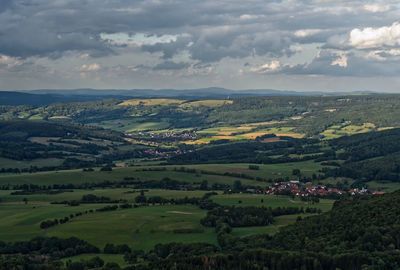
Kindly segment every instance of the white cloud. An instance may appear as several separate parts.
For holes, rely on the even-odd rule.
[[[365,4],[363,8],[367,11],[374,13],[387,11],[388,10],[390,9],[390,6],[386,5],[372,4]]]
[[[388,59],[388,57],[393,57],[400,56],[400,49],[392,49],[388,50],[374,50],[369,52],[364,58],[377,60],[381,61],[384,61]]]
[[[400,45],[400,25],[397,21],[390,26],[386,26],[378,28],[374,28],[368,27],[361,30],[357,28],[352,30],[350,33],[349,44],[354,47],[358,49],[378,48],[385,46],[393,46]]]
[[[101,66],[99,64],[95,63],[93,64],[88,65],[84,64],[76,69],[79,71],[84,72],[97,71],[101,69]]]
[[[112,33],[114,34],[101,33],[100,38],[109,42],[114,45],[133,45],[137,46],[148,45],[153,45],[157,43],[167,43],[176,41],[178,36],[176,35],[163,35],[159,36],[155,35],[150,35],[143,33],[139,33],[132,35],[125,33]]]
[[[257,19],[261,16],[256,15],[244,14],[239,17],[241,21],[242,20],[250,20]]]
[[[340,67],[347,67],[347,64],[348,58],[345,52],[341,51],[340,51],[336,53],[338,57],[338,58],[333,61],[332,61],[331,65],[336,65]]]
[[[11,68],[22,65],[23,63],[19,60],[17,58],[11,57],[4,55],[0,55],[0,65],[4,65],[8,67],[6,68]]]
[[[298,30],[295,32],[295,36],[297,37],[302,38],[314,35],[319,33],[322,31],[319,29],[300,29],[302,30]]]
[[[275,60],[274,60],[270,62],[261,66],[252,68],[250,70],[251,72],[260,73],[268,73],[278,71],[281,69],[281,65],[279,61]]]

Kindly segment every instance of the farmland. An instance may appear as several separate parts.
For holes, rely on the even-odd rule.
[[[59,251],[49,256],[69,265],[73,262],[83,263],[98,256],[107,263],[115,262],[124,267],[138,266],[143,267],[177,255],[163,254],[181,250],[194,255],[203,250],[225,252],[255,245],[263,246],[262,240],[269,245],[293,226],[328,215],[344,202],[398,190],[400,173],[396,162],[400,159],[400,148],[397,143],[400,137],[399,124],[396,111],[390,111],[384,120],[375,114],[388,96],[354,96],[344,103],[340,97],[279,97],[196,100],[159,98],[97,101],[18,108],[14,106],[0,114],[5,119],[0,126],[0,240],[10,246],[39,237],[62,240],[76,237],[92,248],[90,253]],[[374,114],[367,112],[356,118],[353,112],[363,110],[369,106]],[[388,98],[394,106],[398,101],[398,97]]]
[[[67,237],[74,236],[86,240],[102,249],[106,243],[125,244],[134,249],[150,250],[156,243],[164,243],[172,241],[187,242],[194,242],[205,241],[213,244],[217,244],[214,230],[200,225],[199,221],[207,212],[195,206],[183,205],[152,205],[135,208],[118,210],[111,212],[91,213],[74,218],[70,222],[46,229],[46,235],[50,236]],[[74,190],[52,195],[43,194],[35,195],[10,195],[10,191],[0,191],[0,197],[1,201],[0,206],[0,238],[4,241],[19,241],[43,235],[44,231],[40,229],[40,223],[45,220],[59,218],[80,212],[94,210],[103,206],[102,204],[82,204],[78,206],[69,206],[61,204],[49,204],[54,201],[79,200],[84,194],[90,194],[109,197],[113,200],[125,200],[131,204],[140,191],[129,193],[130,189],[112,189]],[[309,205],[300,201],[292,202],[289,197],[283,197],[259,195],[238,194],[234,195],[221,195],[212,196],[213,201],[225,205],[238,205],[239,200],[243,201],[242,206],[286,207],[295,205],[305,207]],[[172,199],[188,197],[202,197],[206,191],[178,191],[150,190],[144,194],[148,197],[161,196]],[[324,211],[330,210],[333,201],[325,200],[315,207],[321,207]],[[196,231],[193,233],[175,233],[182,229]],[[294,222],[297,216],[293,214],[293,218],[286,219],[286,224]],[[253,233],[259,233],[262,229],[257,227]],[[278,226],[282,225],[282,219],[278,219]],[[268,227],[264,227],[266,231],[272,230]],[[24,203],[23,198],[27,198],[27,203]],[[246,235],[251,233],[247,230]],[[260,203],[261,198],[264,202]]]

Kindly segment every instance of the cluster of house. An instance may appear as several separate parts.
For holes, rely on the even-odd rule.
[[[152,132],[148,133],[143,132],[139,132],[139,135],[144,137],[157,138],[169,138],[186,139],[190,140],[193,139],[197,139],[198,136],[196,132],[194,131],[192,132],[174,133],[175,132],[156,133]]]
[[[172,154],[180,154],[182,153],[179,149],[175,151],[167,152],[161,151],[154,149],[148,148],[150,149],[146,149],[145,152],[146,153],[152,156],[161,157],[167,157],[171,155]]]
[[[336,188],[329,187],[329,188],[324,185],[312,185],[312,182],[303,183],[297,180],[286,182],[275,182],[269,189],[264,191],[264,193],[269,194],[275,194],[285,192],[289,192],[294,195],[303,197],[308,196],[318,196],[323,197],[327,196],[331,194],[335,194],[339,195],[348,194],[353,195],[360,194],[362,195],[371,193],[364,187],[360,189],[357,188],[346,191],[340,190]],[[384,192],[376,191],[371,194],[384,194]]]

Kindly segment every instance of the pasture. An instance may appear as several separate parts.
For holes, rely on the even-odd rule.
[[[292,199],[287,196],[267,195],[242,193],[244,194],[222,194],[216,195],[211,197],[213,201],[219,204],[229,206],[233,205],[238,207],[242,206],[243,207],[247,206],[268,207],[274,208],[281,207],[303,207],[304,209],[308,207],[313,208],[318,208],[325,212],[331,209],[334,201],[326,199],[320,199],[320,202],[314,204],[302,201],[298,198]]]
[[[140,193],[131,189],[118,188],[112,189],[77,190],[53,195],[44,194],[28,195],[10,195],[11,191],[0,191],[0,240],[5,241],[20,241],[43,235],[60,237],[65,238],[73,236],[83,239],[101,248],[107,243],[126,244],[134,249],[150,250],[156,243],[181,242],[185,243],[194,242],[207,242],[217,245],[217,240],[214,228],[203,227],[200,223],[200,219],[206,215],[207,211],[192,205],[151,205],[134,208],[103,212],[96,212],[95,210],[110,204],[81,204],[77,206],[69,206],[61,204],[49,204],[53,201],[72,200],[78,200],[86,194],[109,197],[113,200],[124,199],[131,203]],[[244,194],[220,194],[211,196],[212,200],[222,205],[248,206],[283,207],[294,206],[307,208],[307,206],[321,208],[324,212],[331,208],[333,201],[329,200],[323,200],[319,203],[314,205],[291,199],[286,196],[279,196]],[[239,236],[262,233],[275,233],[280,226],[293,223],[298,215],[276,217],[276,223],[270,226],[258,227],[234,228],[233,233]],[[144,193],[146,197],[161,196],[167,198],[200,197],[204,195],[205,191],[183,191],[152,189]],[[40,222],[47,220],[58,219],[85,211],[89,212],[80,216],[75,216],[69,222],[48,228],[46,232],[40,228]],[[23,203],[23,198],[28,198],[27,204]]]
[[[70,184],[98,183],[106,181],[121,182],[126,177],[133,177],[138,180],[144,181],[155,180],[160,180],[167,177],[171,179],[191,183],[199,183],[206,179],[210,185],[215,183],[232,185],[235,180],[241,180],[243,184],[250,185],[257,185],[262,184],[262,182],[234,177],[221,175],[217,175],[199,174],[175,171],[172,169],[177,166],[167,166],[168,170],[162,171],[143,171],[137,167],[114,168],[112,172],[107,172],[96,170],[92,172],[84,172],[81,170],[73,170],[53,172],[45,172],[16,174],[0,175],[0,185],[33,184],[39,185]],[[183,166],[187,168],[191,166]]]

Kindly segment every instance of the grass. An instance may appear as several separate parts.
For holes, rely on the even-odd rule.
[[[242,194],[224,194],[216,195],[211,197],[213,201],[219,204],[229,206],[240,206],[244,207],[249,206],[254,206],[261,207],[261,206],[274,208],[281,207],[303,207],[305,208],[310,207],[314,207],[319,208],[323,211],[329,211],[332,207],[334,201],[326,199],[320,199],[320,203],[312,204],[308,204],[307,202],[303,202],[296,198],[293,200],[287,196],[266,195],[258,194],[250,194],[244,193]]]
[[[148,250],[153,248],[156,243],[181,242],[185,243],[194,242],[205,242],[217,244],[215,229],[203,227],[200,223],[200,219],[205,216],[207,211],[191,205],[156,205],[129,209],[119,209],[115,211],[89,213],[78,217],[74,217],[70,222],[52,227],[47,230],[46,235],[65,238],[73,236],[83,239],[101,248],[107,243],[126,244],[132,248]],[[11,191],[0,191],[0,240],[5,241],[20,241],[30,239],[34,237],[44,235],[44,231],[40,229],[40,223],[45,220],[65,217],[78,212],[83,212],[100,208],[107,204],[84,204],[74,207],[57,204],[50,204],[50,201],[80,199],[83,194],[92,194],[109,197],[113,199],[125,199],[131,202],[140,192],[128,193],[131,189],[112,189],[79,190],[53,195],[40,194],[36,195],[10,195]],[[245,194],[221,194],[210,197],[216,202],[223,205],[280,207],[291,206],[307,207],[308,205],[296,199],[292,202],[288,196],[280,196]],[[251,234],[264,233],[264,229],[269,233],[275,233],[277,227],[292,223],[298,215],[277,217],[275,226],[261,227],[235,228],[234,233],[242,236]],[[159,196],[168,198],[201,197],[206,191],[178,191],[154,189],[145,193],[146,197]],[[331,208],[333,201],[322,199],[319,204],[311,205],[309,207],[320,207],[324,212]],[[173,231],[180,229],[191,229],[195,232],[185,233],[177,233]],[[22,198],[28,198],[28,204],[23,203]]]
[[[192,242],[207,242],[217,244],[215,232],[213,228],[204,228],[199,222],[201,218],[205,216],[206,212],[194,206],[169,206],[153,206],[90,214],[79,217],[68,223],[50,228],[47,233],[50,236],[67,237],[73,235],[97,246],[102,249],[106,243],[125,244],[134,249],[150,250],[156,243],[181,242],[185,243]],[[173,233],[177,229],[192,229],[202,231],[198,233]],[[181,214],[186,212],[191,214]]]
[[[61,159],[54,158],[40,159],[35,159],[28,161],[22,161],[9,159],[0,157],[0,168],[17,168],[21,169],[25,168],[29,168],[32,166],[42,167],[47,166],[58,166],[62,164],[63,160]]]
[[[255,177],[260,177],[264,179],[272,179],[289,177],[293,177],[292,172],[293,169],[300,169],[302,174],[309,177],[314,173],[317,173],[323,166],[319,163],[311,160],[309,161],[296,162],[273,164],[256,164],[259,168],[259,170],[249,170],[249,163],[222,164],[211,164],[189,165],[184,167],[194,168],[199,170],[212,171],[221,173],[230,172],[243,173]]]
[[[371,123],[365,123],[362,125],[351,125],[351,121],[347,121],[340,125],[334,125],[322,132],[321,135],[326,139],[331,139],[338,138],[343,136],[357,134],[369,132],[376,130],[376,128],[375,124]],[[383,128],[379,129],[377,130],[389,129],[387,128]]]
[[[48,219],[61,218],[79,212],[92,209],[100,208],[100,206],[90,205],[83,205],[75,207],[70,207],[62,205],[50,205],[49,203],[38,201],[35,202],[29,201],[27,205],[22,202],[6,202],[0,203],[0,239],[3,241],[21,241],[31,239],[31,238],[43,235],[43,231],[39,227],[41,222]]]
[[[249,185],[258,185],[265,186],[269,183],[221,175],[213,175],[176,172],[173,168],[178,167],[193,168],[198,170],[211,171],[218,173],[243,173],[255,177],[259,177],[264,179],[291,178],[293,169],[301,169],[302,174],[309,177],[314,173],[318,172],[323,166],[311,160],[309,161],[275,164],[259,164],[259,170],[248,170],[249,164],[244,163],[232,164],[209,164],[176,166],[164,166],[169,170],[165,171],[136,171],[145,168],[152,168],[147,166],[135,167],[116,168],[111,172],[101,172],[97,169],[93,172],[84,172],[81,170],[73,170],[54,172],[41,172],[30,174],[26,173],[17,175],[18,174],[0,175],[0,185],[15,184],[35,184],[39,185],[68,184],[98,183],[105,181],[122,181],[126,177],[134,177],[141,180],[160,180],[166,177],[176,180],[184,181],[194,183],[198,183],[204,180],[208,181],[209,185],[216,183],[232,185],[234,181],[239,180],[244,184]]]
[[[108,129],[110,129],[122,132],[129,132],[153,130],[160,130],[165,129],[169,127],[169,123],[167,122],[162,121],[158,122],[141,122],[140,119],[118,119],[120,120],[104,121],[96,124],[99,126]]]
[[[97,169],[93,172],[84,172],[81,170],[73,170],[54,172],[41,172],[30,174],[26,173],[22,174],[2,175],[0,177],[0,185],[15,184],[31,184],[29,183],[40,185],[65,184],[99,183],[105,181],[122,181],[126,177],[134,177],[143,181],[146,180],[160,180],[166,177],[176,180],[189,182],[193,183],[207,180],[210,185],[215,183],[226,184],[231,184],[236,180],[240,179],[245,184],[261,184],[256,181],[226,176],[212,175],[207,175],[169,171],[136,171],[139,167],[127,167],[125,168],[116,168],[111,172],[101,172]],[[172,170],[172,165],[168,167]]]
[[[139,190],[136,191],[132,189],[122,188],[117,188],[113,189],[110,188],[106,189],[76,189],[71,192],[67,192],[56,194],[44,194],[22,195],[13,195],[9,194],[13,191],[0,190],[0,198],[2,202],[21,202],[23,198],[27,198],[31,202],[51,202],[56,201],[79,200],[81,199],[83,195],[92,194],[100,197],[101,196],[107,197],[113,200],[117,200],[121,199],[126,200],[129,202],[134,202],[134,198],[139,195]],[[152,189],[144,193],[148,197],[161,196],[169,199],[173,198],[196,197],[201,197],[208,191],[190,191],[168,190]]]
[[[392,192],[397,190],[400,189],[400,183],[396,182],[389,182],[378,181],[380,182],[374,181],[369,181],[371,182],[367,182],[368,188],[370,190],[377,190],[387,192]]]
[[[150,250],[156,243],[179,242],[208,242],[216,244],[216,236],[213,228],[203,228],[200,224],[200,220],[207,212],[194,206],[169,206],[153,206],[119,210],[108,212],[91,213],[78,217],[73,218],[70,222],[52,227],[48,229],[46,235],[65,238],[74,236],[87,241],[101,248],[107,243],[126,244],[135,249]],[[82,205],[75,207],[60,205],[53,205],[43,201],[29,201],[27,205],[22,202],[6,202],[0,203],[0,240],[5,241],[21,241],[45,234],[40,228],[40,223],[45,220],[59,218],[87,210],[103,207],[105,204],[89,205]],[[194,229],[200,231],[197,233],[173,233],[177,229]]]
[[[305,218],[314,215],[312,214],[295,214],[293,215],[288,215],[275,217],[275,220],[274,224],[266,226],[251,227],[247,227],[233,228],[232,233],[233,236],[237,236],[241,237],[259,234],[264,234],[273,235],[277,233],[281,227],[295,223],[299,215],[300,217]]]

